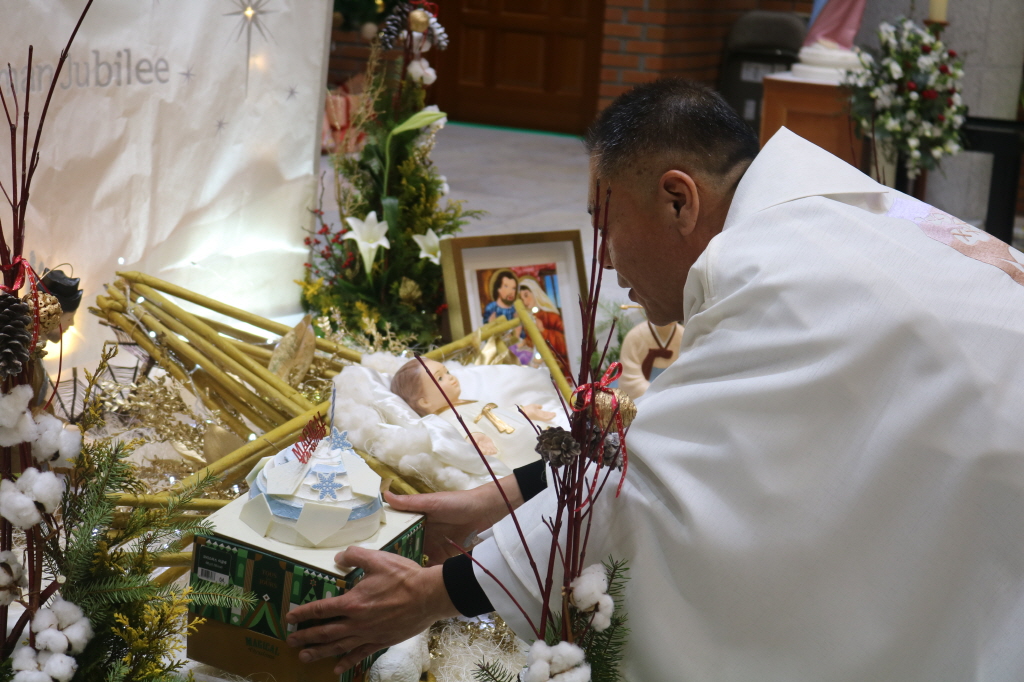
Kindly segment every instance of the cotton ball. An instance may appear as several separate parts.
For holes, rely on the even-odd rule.
[[[32,387],[26,383],[15,387],[9,392],[0,396],[0,428],[7,429],[14,428],[26,410],[33,395]]]
[[[19,672],[12,678],[12,682],[53,682],[52,678],[47,673],[37,670],[24,670]]]
[[[547,682],[550,678],[550,666],[548,662],[544,660],[539,660],[531,662],[522,677],[522,682]]]
[[[585,664],[554,676],[551,678],[552,682],[589,682],[591,669],[589,665]]]
[[[22,645],[15,649],[12,655],[12,668],[17,671],[26,670],[37,670],[36,651],[31,647],[27,645]]]
[[[550,662],[551,658],[551,648],[542,640],[537,640],[530,648],[528,655],[528,660],[530,663],[541,660]]]
[[[32,453],[34,458],[40,462],[52,460],[59,450],[61,435],[63,431],[63,422],[52,415],[44,413],[35,418],[39,436],[32,444]]]
[[[63,429],[59,441],[59,453],[61,458],[65,460],[72,460],[76,458],[80,455],[82,446],[82,435],[79,427],[72,425]]]
[[[40,633],[48,629],[54,629],[59,628],[59,622],[57,614],[50,608],[40,608],[37,612],[32,622],[31,628],[33,632]]]
[[[59,630],[55,628],[50,628],[36,634],[36,647],[58,653],[63,653],[67,651],[69,647],[69,642],[65,635]]]
[[[584,662],[584,653],[581,648],[576,645],[569,642],[562,641],[552,647],[550,651],[551,670],[552,674],[557,674],[563,672]]]
[[[60,502],[64,491],[64,482],[53,473],[48,471],[40,473],[33,484],[30,494],[34,499],[42,505],[47,513],[51,513],[56,509]]]
[[[380,437],[373,444],[373,454],[384,460],[396,461],[404,454],[412,452],[423,452],[431,450],[431,444],[429,432],[420,426],[411,428],[393,428],[384,430]]]
[[[43,667],[43,671],[57,682],[69,682],[77,669],[77,663],[73,657],[63,654],[57,653],[50,657]]]
[[[38,430],[36,424],[31,415],[28,411],[24,411],[13,426],[9,428],[0,428],[0,446],[5,447],[13,446],[22,443],[34,441],[38,435]]]
[[[56,616],[59,627],[63,629],[84,619],[84,614],[78,606],[61,598],[57,598],[51,603],[50,608]]]
[[[18,478],[16,483],[18,490],[29,495],[33,486],[41,473],[39,469],[34,467],[29,467],[24,470]]]
[[[0,515],[19,528],[25,529],[36,525],[41,522],[42,517],[34,501],[17,489],[16,485],[5,479],[0,482]]]
[[[362,405],[353,405],[344,412],[344,421],[349,434],[349,439],[355,446],[365,450],[368,442],[378,435],[380,417],[376,411],[369,407]]]
[[[63,633],[69,642],[71,653],[76,654],[81,653],[92,638],[94,634],[88,619],[83,618],[64,629]]]
[[[27,584],[23,566],[17,555],[11,551],[4,551],[0,553],[0,587],[23,585]]]
[[[36,658],[38,669],[42,670],[47,662],[55,653],[50,651],[44,650],[40,650],[37,654],[37,658]]]
[[[429,64],[426,59],[423,58],[410,61],[407,69],[407,73],[410,79],[424,85],[430,85],[436,81],[436,72]]]

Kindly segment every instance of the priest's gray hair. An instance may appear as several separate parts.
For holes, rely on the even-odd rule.
[[[657,159],[671,163],[676,169],[724,178],[739,163],[752,161],[759,149],[758,139],[753,131],[718,93],[706,86],[679,78],[665,78],[638,86],[616,98],[598,117],[588,131],[585,142],[588,151],[595,160],[600,177],[619,177],[627,168],[641,172],[659,170],[652,167],[650,162]]]

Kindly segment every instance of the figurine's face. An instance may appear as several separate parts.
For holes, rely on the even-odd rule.
[[[501,280],[498,290],[498,300],[507,305],[511,305],[514,303],[516,296],[516,280],[506,277]]]
[[[423,359],[427,372],[420,372],[421,388],[421,397],[417,399],[415,407],[418,413],[423,415],[436,413],[449,406],[445,396],[454,403],[460,398],[461,388],[458,380],[443,364],[429,359]],[[444,392],[439,391],[431,377],[435,378],[437,383]]]

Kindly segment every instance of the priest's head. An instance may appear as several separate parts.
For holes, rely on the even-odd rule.
[[[720,96],[708,87],[679,79],[663,79],[638,86],[617,98],[597,119],[587,134],[587,147],[591,157],[591,212],[599,199],[594,194],[595,183],[600,180],[602,205],[607,187],[612,189],[608,219],[608,250],[603,266],[617,270],[620,285],[630,289],[630,298],[643,305],[651,322],[662,325],[683,319],[683,286],[690,268],[714,236],[721,231],[737,184],[758,151],[758,140],[752,130]]]

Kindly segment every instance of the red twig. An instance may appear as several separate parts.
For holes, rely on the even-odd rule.
[[[538,639],[543,639],[542,633],[537,629],[529,615],[523,607],[503,583],[502,583],[467,550],[454,541],[447,537],[446,540],[463,554],[469,557],[474,564],[478,567],[502,589],[523,615]],[[545,604],[545,613],[547,609]]]

